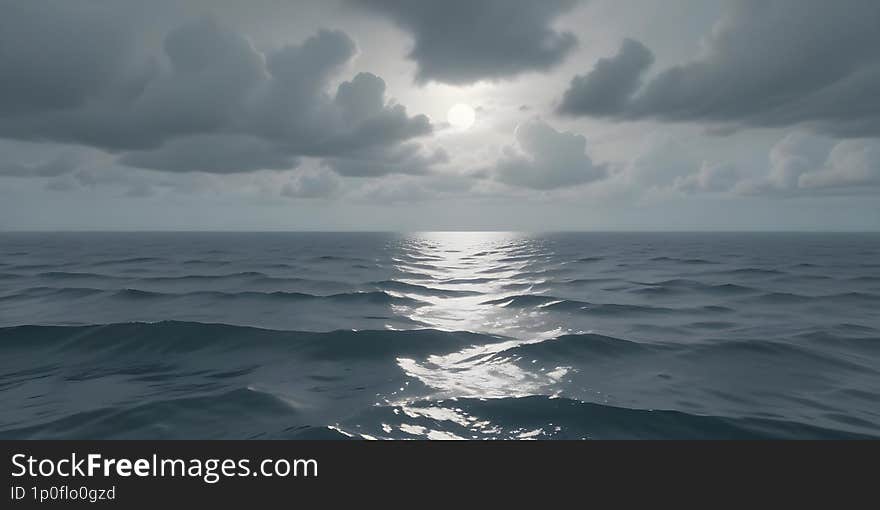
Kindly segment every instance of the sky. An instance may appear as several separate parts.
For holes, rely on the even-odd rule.
[[[0,230],[880,230],[880,3],[875,0],[453,0],[151,0],[0,0]]]

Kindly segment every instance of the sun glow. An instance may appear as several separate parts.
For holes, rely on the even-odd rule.
[[[470,105],[460,103],[455,105],[448,111],[447,118],[450,125],[458,129],[464,130],[469,128],[475,123],[475,111]]]

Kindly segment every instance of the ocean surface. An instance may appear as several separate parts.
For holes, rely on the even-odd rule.
[[[710,233],[0,233],[0,438],[364,438],[368,439],[869,438],[880,438],[880,234]]]

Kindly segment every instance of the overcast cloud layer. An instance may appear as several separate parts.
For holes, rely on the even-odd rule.
[[[561,113],[575,115],[611,116],[630,119],[653,118],[665,121],[728,122],[734,125],[783,127],[802,124],[836,136],[880,136],[880,96],[877,92],[880,81],[880,3],[873,0],[848,0],[841,2],[828,2],[824,0],[733,1],[707,35],[701,55],[695,60],[664,69],[642,86],[640,81],[653,62],[652,52],[638,41],[626,40],[616,56],[599,60],[589,73],[574,78],[559,108]]]
[[[511,78],[523,72],[547,70],[558,64],[576,46],[577,38],[572,32],[554,30],[551,23],[574,6],[576,0],[479,0],[451,0],[440,2],[428,0],[352,0],[352,3],[387,16],[412,36],[414,43],[408,57],[418,63],[415,79],[420,82],[432,80],[452,84],[466,84],[478,81]]]
[[[880,3],[872,0],[633,0],[521,0],[333,0],[329,1],[135,0],[0,0],[0,228],[340,228],[344,229],[447,228],[735,228],[880,229]],[[450,126],[445,113],[459,102],[475,109],[474,126]]]
[[[404,105],[386,103],[384,80],[366,72],[340,84],[333,94],[328,84],[355,55],[356,43],[342,31],[321,30],[297,44],[289,44],[265,53],[258,52],[247,38],[209,17],[189,22],[167,33],[163,40],[163,55],[151,55],[139,60],[123,34],[92,17],[70,27],[67,9],[81,13],[66,2],[62,9],[46,9],[37,2],[13,2],[0,27],[6,52],[1,63],[9,78],[4,79],[0,134],[12,138],[79,143],[111,151],[127,150],[120,162],[130,166],[171,171],[238,172],[257,169],[286,169],[296,166],[298,155],[343,158],[361,154],[376,161],[392,160],[400,171],[420,170],[400,163],[401,157],[418,158],[411,148],[401,153],[398,144],[433,131],[427,116],[409,116]],[[93,14],[100,17],[103,12],[95,8]]]

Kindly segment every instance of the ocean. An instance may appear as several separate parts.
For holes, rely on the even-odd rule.
[[[0,438],[500,439],[880,439],[880,234],[834,233],[195,233],[0,233]]]

